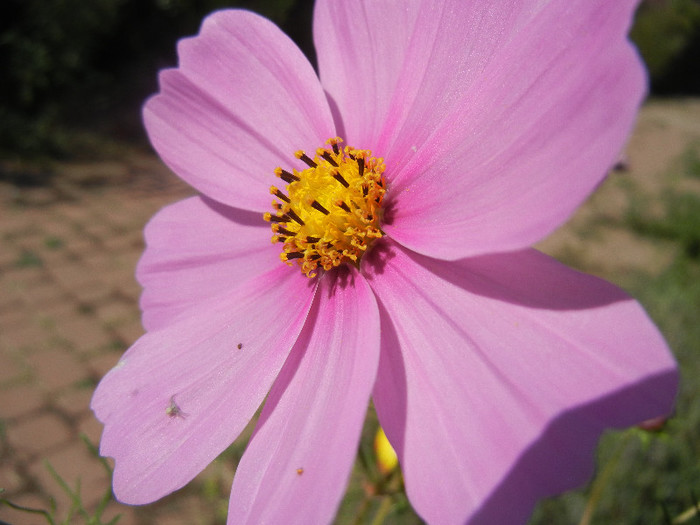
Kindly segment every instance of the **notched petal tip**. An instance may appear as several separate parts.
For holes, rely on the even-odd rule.
[[[181,40],[178,45],[179,64],[177,68],[162,71],[160,75],[160,93],[148,100],[143,111],[145,125],[152,144],[163,160],[175,173],[204,194],[238,208],[263,212],[267,208],[266,177],[277,166],[285,164],[294,150],[303,147],[315,147],[327,137],[334,135],[333,123],[326,99],[315,72],[296,45],[271,22],[260,16],[243,10],[226,10],[214,13],[204,20],[199,35]]]

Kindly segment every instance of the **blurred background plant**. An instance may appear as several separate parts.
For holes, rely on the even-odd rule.
[[[630,36],[638,48],[649,70],[652,95],[696,95],[700,93],[700,2],[696,0],[645,0],[640,6]]]
[[[272,19],[306,49],[312,52],[310,24],[313,3],[308,0],[90,0],[3,0],[0,4],[0,67],[3,77],[0,87],[0,157],[62,157],[83,154],[80,134],[95,133],[119,139],[143,141],[139,109],[143,99],[157,90],[157,70],[176,64],[175,43],[178,38],[196,33],[203,17],[211,11],[226,7],[250,8]]]
[[[272,19],[290,35],[313,61],[314,53],[311,37],[312,0],[70,0],[3,0],[0,4],[0,69],[4,73],[0,88],[0,157],[63,157],[88,153],[90,148],[80,139],[85,133],[138,141],[144,141],[138,109],[144,98],[157,89],[156,70],[176,64],[175,41],[182,36],[195,34],[204,15],[216,9],[227,7],[250,8]],[[646,0],[639,9],[632,36],[649,67],[652,93],[664,95],[700,93],[700,3],[696,0]]]

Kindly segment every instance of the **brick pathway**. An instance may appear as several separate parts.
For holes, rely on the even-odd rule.
[[[129,149],[122,161],[55,165],[49,170],[18,165],[1,164],[0,195],[0,485],[9,501],[28,507],[48,509],[50,496],[56,499],[58,520],[64,520],[71,503],[46,466],[47,461],[72,488],[80,478],[82,501],[91,513],[109,486],[109,476],[80,437],[84,435],[96,445],[102,429],[88,408],[95,382],[116,363],[122,352],[142,333],[137,305],[140,289],[134,278],[134,267],[143,249],[142,232],[144,225],[157,209],[190,193],[154,156]],[[43,517],[0,506],[0,520],[15,524],[45,523]],[[119,523],[145,523],[154,516],[112,503],[105,516],[125,513]],[[1,182],[8,178],[21,179],[22,185]]]

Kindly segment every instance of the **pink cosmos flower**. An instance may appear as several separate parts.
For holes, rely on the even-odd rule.
[[[146,227],[147,248],[136,273],[144,288],[141,304],[146,332],[99,384],[91,406],[105,426],[100,453],[115,458],[114,491],[120,502],[149,503],[185,485],[236,438],[263,402],[262,414],[234,477],[229,509],[229,523],[321,523],[331,521],[344,492],[370,397],[399,457],[408,496],[416,511],[430,523],[515,523],[525,521],[537,499],[583,483],[592,472],[592,451],[603,428],[628,426],[670,412],[678,380],[675,365],[661,336],[637,303],[612,285],[572,270],[528,247],[558,227],[597,185],[617,159],[645,91],[645,72],[626,35],[637,0],[444,0],[318,0],[313,24],[321,80],[295,45],[270,22],[248,11],[219,11],[206,19],[198,36],[179,42],[179,67],[161,72],[159,93],[148,101],[143,112],[150,139],[166,164],[202,194],[164,208]]]

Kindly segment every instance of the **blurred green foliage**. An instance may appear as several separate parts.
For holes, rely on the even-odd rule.
[[[0,68],[3,76],[0,85],[0,156],[59,156],[71,151],[66,129],[86,129],[119,138],[142,138],[138,108],[145,97],[156,90],[156,70],[175,64],[175,40],[196,33],[203,17],[211,11],[226,7],[249,8],[273,20],[314,60],[311,30],[313,0],[1,0],[0,5]],[[632,36],[649,66],[653,90],[664,93],[700,92],[696,54],[700,45],[700,3],[696,0],[646,0],[639,9]]]
[[[599,446],[597,476],[590,486],[540,503],[529,525],[575,523],[597,525],[658,525],[681,523],[680,516],[694,506],[700,497],[700,459],[698,445],[700,441],[700,381],[700,324],[697,319],[700,308],[700,196],[697,192],[671,191],[664,196],[662,214],[654,213],[647,197],[634,193],[637,199],[626,211],[625,226],[640,237],[667,244],[676,256],[660,276],[652,277],[643,273],[627,276],[628,290],[646,307],[649,314],[666,337],[681,370],[681,387],[676,404],[676,416],[671,418],[664,429],[655,433],[634,429],[606,435]],[[679,173],[672,173],[677,184],[700,178],[700,145],[694,145],[684,153]],[[699,513],[682,523],[700,523]],[[590,522],[580,520],[587,509],[590,514]]]
[[[653,92],[659,94],[700,94],[700,2],[696,0],[647,0],[639,7],[630,36],[637,46],[649,70]]]
[[[32,109],[56,93],[85,81],[84,76],[92,73],[89,65],[94,46],[101,34],[112,31],[123,0],[95,0],[88,2],[77,0],[65,0],[53,1],[30,0],[21,2],[11,2],[4,7],[15,8],[5,20],[15,20],[3,33],[2,43],[7,61],[6,70],[12,82],[3,83],[3,96],[21,108]]]
[[[202,19],[209,12],[226,7],[236,7],[252,9],[275,21],[303,46],[309,49],[311,41],[310,23],[312,2],[308,0],[1,0],[0,5],[0,67],[3,77],[0,83],[0,156],[59,156],[69,151],[70,145],[65,130],[73,128],[87,128],[111,135],[131,135],[140,133],[138,108],[145,97],[156,90],[157,69],[175,65],[175,43],[177,39],[197,32]],[[305,23],[289,23],[297,18]],[[126,114],[132,121],[123,120]]]
[[[0,85],[0,142],[4,147],[18,147],[21,151],[32,152],[46,150],[55,154],[57,145],[51,138],[51,127],[59,112],[61,102],[67,100],[67,94],[80,88],[95,78],[95,71],[90,66],[94,46],[100,35],[112,30],[121,1],[115,0],[96,0],[89,2],[78,0],[43,1],[39,0],[6,0],[0,8],[0,65],[3,72],[3,81]]]

